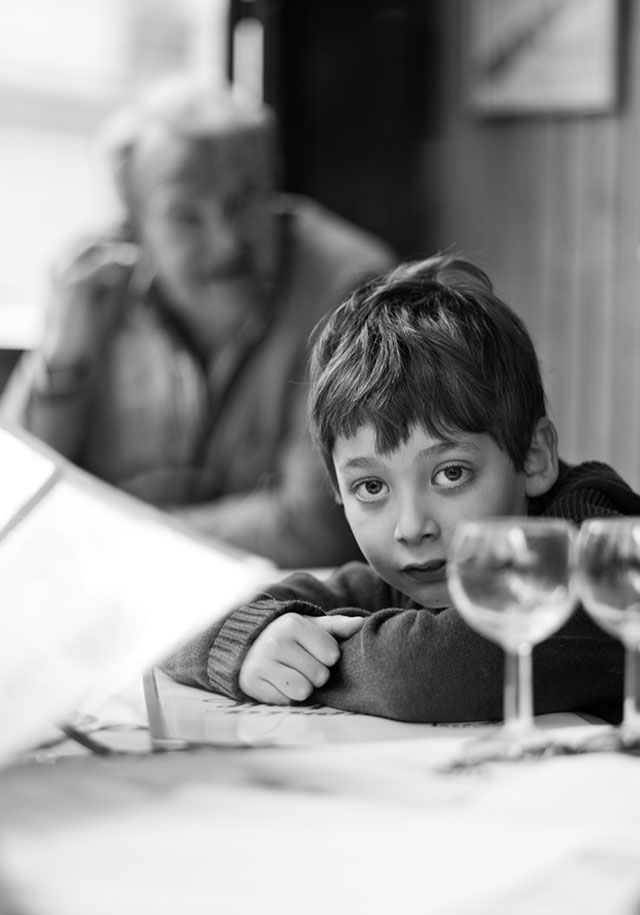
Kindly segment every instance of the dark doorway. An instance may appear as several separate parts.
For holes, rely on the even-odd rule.
[[[439,5],[419,0],[233,0],[231,26],[245,14],[260,18],[265,28],[265,99],[279,115],[283,164],[282,186],[286,190],[306,194],[386,239],[405,257],[419,253],[424,242],[421,140],[431,138],[438,131],[438,108],[433,79],[437,80],[438,25],[435,14]]]

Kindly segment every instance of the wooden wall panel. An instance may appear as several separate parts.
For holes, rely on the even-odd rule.
[[[562,455],[571,462],[591,458],[609,461],[640,490],[640,108],[640,69],[635,62],[640,50],[640,18],[633,2],[626,7],[623,35],[625,58],[622,104],[616,112],[599,116],[531,117],[485,120],[472,116],[464,102],[465,0],[442,0],[442,39],[445,47],[442,91],[444,112],[442,134],[436,151],[431,143],[432,166],[440,189],[437,247],[465,250],[490,272],[498,288],[526,321],[538,346],[546,381],[551,414],[558,426]],[[435,237],[431,224],[428,237]]]

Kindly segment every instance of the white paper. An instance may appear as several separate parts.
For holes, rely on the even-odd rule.
[[[156,512],[102,484],[91,482],[64,463],[58,464],[60,477],[0,540],[0,762],[37,741],[50,727],[79,708],[95,707],[124,688],[178,644],[274,579],[273,567],[268,562],[204,544]],[[0,466],[7,452],[9,473],[21,466],[28,468],[11,498],[12,479],[3,473],[1,506],[18,508],[29,500],[29,484],[37,492],[51,470],[51,463],[5,432],[0,439]]]
[[[465,742],[493,732],[497,724],[476,722],[450,724],[410,723],[369,715],[351,713],[330,707],[308,705],[278,706],[236,701],[218,694],[180,684],[159,669],[153,669],[145,678],[151,737],[157,748],[204,744],[238,747],[293,746],[318,746],[329,743],[350,743],[372,741],[396,741],[429,737],[435,760],[444,761],[461,752]],[[571,713],[557,713],[535,717],[536,728],[549,732],[558,728],[584,730],[584,719]]]
[[[55,473],[55,466],[54,462],[26,445],[19,439],[0,427],[0,532],[10,522],[19,511],[41,488]]]

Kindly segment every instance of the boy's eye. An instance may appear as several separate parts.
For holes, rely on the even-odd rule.
[[[385,483],[376,479],[367,479],[355,484],[352,489],[357,499],[364,502],[371,502],[376,501],[383,497],[386,493],[388,488]]]
[[[467,481],[471,475],[471,470],[463,465],[457,464],[449,464],[436,472],[433,478],[434,485],[440,488],[454,488],[461,485]]]

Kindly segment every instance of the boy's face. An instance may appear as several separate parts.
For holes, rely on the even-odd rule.
[[[340,494],[346,517],[364,556],[383,579],[424,607],[440,608],[451,604],[446,581],[446,561],[454,530],[459,521],[499,515],[527,515],[524,472],[516,470],[512,460],[489,435],[460,433],[446,440],[431,437],[420,427],[416,427],[408,441],[385,456],[376,451],[375,428],[366,424],[351,438],[337,437],[333,454]]]

